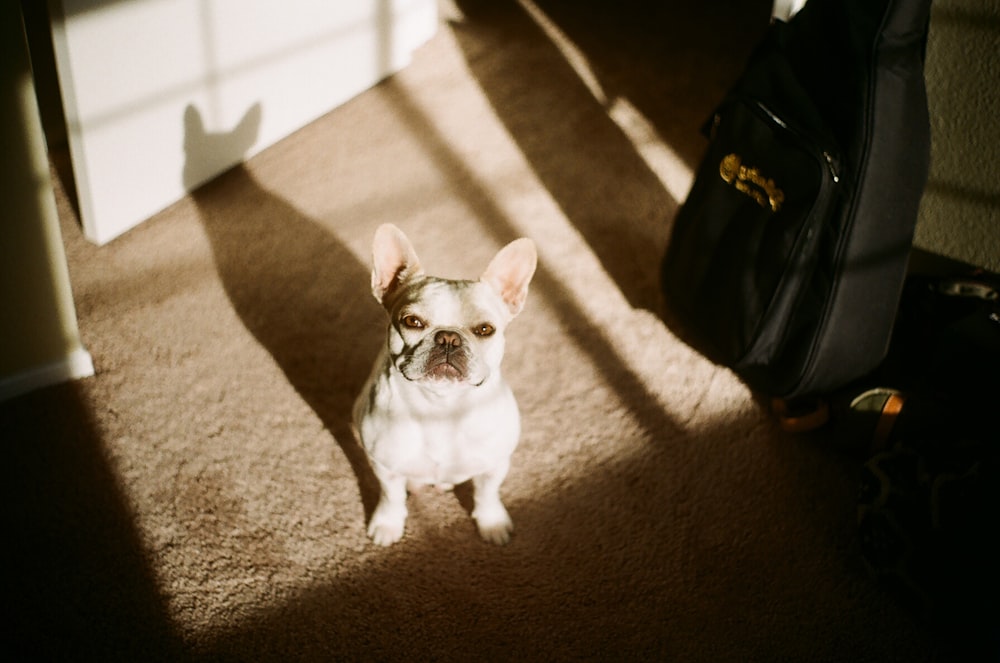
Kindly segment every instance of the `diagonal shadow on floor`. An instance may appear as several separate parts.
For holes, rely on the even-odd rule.
[[[610,105],[621,98],[638,108],[687,167],[694,169],[705,143],[698,130],[734,74],[732,50],[748,50],[756,40],[755,22],[740,36],[717,31],[715,25],[733,25],[733,20],[712,22],[710,10],[731,12],[735,9],[721,0],[702,10],[678,11],[663,3],[590,0],[581,3],[525,2],[555,20],[548,26],[586,58],[586,67],[596,80],[586,83],[538,22],[516,1],[458,0],[463,19],[450,25],[472,74],[506,128],[541,181],[590,246],[628,301],[636,308],[660,310],[659,264],[678,203],[610,115]],[[766,14],[752,6],[748,14],[761,13],[760,31],[767,27]],[[718,57],[720,47],[730,51],[725,58]]]

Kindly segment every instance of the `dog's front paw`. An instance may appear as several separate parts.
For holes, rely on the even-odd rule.
[[[406,514],[393,513],[383,509],[377,509],[373,515],[367,530],[368,535],[376,545],[388,546],[400,540],[403,534]]]
[[[503,507],[499,505],[499,510],[491,509],[487,512],[478,509],[474,516],[480,535],[485,541],[499,545],[503,545],[509,542],[513,528],[513,524],[507,512]]]

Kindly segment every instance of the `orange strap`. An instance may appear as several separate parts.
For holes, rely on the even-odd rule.
[[[829,406],[825,400],[817,399],[809,404],[814,406],[807,410],[802,410],[798,406],[793,414],[787,401],[776,397],[772,402],[772,410],[778,420],[780,427],[787,432],[800,433],[816,430],[826,424],[829,419]],[[801,402],[795,405],[802,406]]]
[[[884,404],[873,434],[873,442],[874,448],[880,448],[884,446],[887,441],[898,416],[902,409],[905,399],[900,393],[891,393]]]

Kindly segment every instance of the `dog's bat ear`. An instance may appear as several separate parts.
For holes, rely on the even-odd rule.
[[[406,235],[393,224],[383,224],[376,231],[373,243],[373,265],[371,278],[372,292],[379,302],[385,304],[405,282],[423,273],[416,253]]]
[[[512,316],[516,316],[523,309],[528,291],[528,286],[537,266],[537,252],[533,240],[522,238],[509,243],[498,252],[480,279],[492,287],[507,305]]]

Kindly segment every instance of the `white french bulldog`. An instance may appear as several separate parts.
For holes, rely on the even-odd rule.
[[[528,238],[517,239],[500,250],[478,280],[451,280],[425,275],[410,241],[396,226],[387,223],[376,230],[373,245],[372,292],[389,314],[387,342],[354,406],[354,425],[382,490],[367,532],[376,544],[387,546],[401,539],[407,514],[407,488],[430,484],[447,489],[471,479],[474,490],[473,518],[483,539],[500,545],[508,542],[513,525],[498,493],[520,435],[520,415],[513,393],[501,374],[505,328],[522,309],[537,262],[535,244]]]

